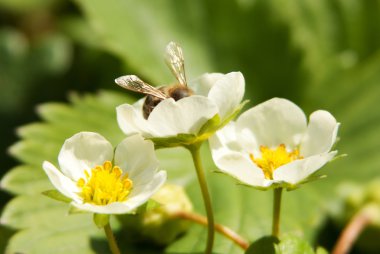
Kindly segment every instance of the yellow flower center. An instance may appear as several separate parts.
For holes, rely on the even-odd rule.
[[[117,166],[113,166],[110,161],[106,161],[102,166],[97,166],[91,170],[91,174],[87,171],[85,171],[85,179],[81,178],[77,181],[77,185],[82,189],[80,195],[85,203],[91,203],[97,205],[106,205],[114,202],[118,202],[125,201],[131,190],[133,185],[132,180],[128,178],[128,174],[122,175],[122,170]]]
[[[260,146],[261,158],[255,158],[253,154],[250,154],[250,158],[257,166],[261,168],[264,174],[266,179],[273,179],[273,174],[274,170],[281,166],[291,162],[295,160],[304,158],[299,154],[299,149],[295,149],[292,151],[288,152],[284,144],[280,144],[277,148],[271,149],[265,146]]]

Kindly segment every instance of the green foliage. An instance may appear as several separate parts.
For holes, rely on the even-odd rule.
[[[104,1],[79,0],[81,1],[76,1],[101,37],[101,45],[106,49],[115,54],[123,60],[126,65],[134,69],[136,73],[141,74],[157,84],[173,81],[170,74],[163,61],[163,50],[169,41],[176,41],[191,53],[187,58],[187,66],[192,66],[189,70],[189,77],[195,77],[193,73],[202,73],[206,70],[212,70],[209,60],[207,50],[199,39],[204,35],[202,28],[203,23],[197,12],[202,10],[202,5],[200,1],[187,2],[183,1],[174,4],[170,1],[134,1],[130,0],[124,1],[114,1],[110,4]]]
[[[318,248],[316,252],[315,252],[306,240],[295,236],[287,235],[283,237],[282,236],[281,240],[271,236],[266,236],[259,239],[252,244],[245,253],[248,254],[316,254],[321,254],[325,253],[322,248]]]
[[[378,174],[379,167],[380,113],[378,106],[380,75],[380,2],[376,0],[295,0],[239,0],[222,2],[214,0],[173,1],[169,0],[147,1],[118,0],[109,2],[101,1],[76,0],[76,4],[82,9],[86,19],[68,19],[61,23],[74,40],[85,46],[109,51],[142,78],[157,85],[173,80],[163,62],[164,47],[171,40],[178,42],[184,49],[188,79],[194,78],[205,72],[225,72],[241,70],[246,79],[246,98],[255,104],[273,96],[285,97],[293,100],[308,112],[321,108],[329,109],[341,124],[339,150],[349,156],[326,166],[322,173],[328,175],[326,179],[304,185],[300,189],[284,194],[281,227],[282,232],[300,233],[309,243],[314,240],[327,214],[326,210],[335,197],[336,186],[348,179],[364,183]],[[102,232],[98,231],[88,214],[66,216],[68,205],[44,197],[39,193],[52,188],[41,168],[42,160],[48,160],[55,164],[59,150],[65,139],[80,131],[96,131],[103,135],[115,145],[124,138],[116,123],[114,106],[133,101],[130,97],[116,93],[102,92],[98,95],[70,96],[71,104],[51,103],[40,106],[37,111],[42,120],[17,129],[21,140],[10,148],[10,153],[23,164],[8,172],[1,182],[2,188],[17,196],[6,205],[1,218],[3,224],[18,231],[8,242],[6,253],[50,253],[53,248],[56,253],[104,253],[108,251]],[[1,110],[17,107],[24,93],[18,84],[27,84],[36,76],[64,70],[67,60],[65,39],[49,39],[30,53],[24,36],[17,31],[5,30],[0,34],[0,48],[10,56],[1,59],[0,81],[6,85],[0,96]],[[272,194],[236,185],[227,177],[210,173],[216,169],[205,146],[202,155],[204,159],[217,223],[226,224],[252,242],[270,232]],[[190,156],[184,148],[157,150],[163,169],[168,170],[170,181],[185,186],[197,212],[203,213],[203,207]],[[194,253],[203,251],[207,230],[203,227],[194,224],[187,233],[163,251],[169,253],[183,252]],[[243,253],[240,249],[217,234],[214,253]],[[135,246],[121,246],[130,253],[146,253]],[[288,240],[296,248],[308,248],[305,242]],[[90,24],[94,34],[85,35],[86,27]],[[153,247],[147,253],[162,253]],[[126,235],[117,235],[122,242]],[[31,70],[24,75],[19,75],[26,69]]]
[[[6,8],[7,10],[18,13],[25,13],[30,11],[34,11],[39,9],[48,8],[55,4],[56,4],[60,1],[58,0],[0,0],[0,7]]]
[[[249,247],[245,253],[248,254],[256,253],[261,254],[259,253],[265,254],[263,253],[270,254],[276,254],[275,245],[279,243],[279,240],[276,238],[272,236],[265,236],[257,240],[249,246]]]
[[[12,111],[18,111],[24,106],[23,101],[31,91],[37,87],[37,81],[41,81],[42,77],[46,77],[60,74],[66,70],[71,62],[71,44],[65,37],[59,34],[51,34],[42,38],[32,45],[31,45],[25,35],[18,31],[10,28],[2,28],[0,31],[0,78],[2,91],[0,94],[0,113]]]

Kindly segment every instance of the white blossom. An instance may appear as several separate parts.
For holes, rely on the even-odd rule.
[[[155,155],[153,143],[144,139],[139,135],[134,135],[123,140],[116,148],[115,153],[111,144],[103,137],[97,133],[87,132],[81,132],[66,140],[59,154],[58,159],[60,170],[56,168],[53,164],[47,161],[43,161],[43,168],[55,188],[62,194],[72,200],[70,204],[79,209],[100,214],[117,214],[133,212],[136,208],[145,203],[160,187],[166,180],[166,171],[157,171],[158,167],[158,162]]]
[[[232,176],[243,184],[262,189],[273,187],[285,187],[291,189],[296,187],[300,184],[309,180],[312,175],[335,156],[338,151],[330,151],[336,140],[339,124],[329,112],[322,110],[315,111],[310,116],[308,124],[305,115],[301,109],[293,103],[285,99],[274,98],[250,109],[243,113],[235,122],[231,122],[224,128],[219,131],[210,140],[213,160],[222,172]]]

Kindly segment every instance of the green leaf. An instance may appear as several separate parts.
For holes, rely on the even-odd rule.
[[[313,254],[315,253],[309,243],[303,239],[299,237],[288,235],[284,237],[282,237],[280,242],[276,247],[276,253],[283,254]]]
[[[299,237],[290,235],[284,235],[280,240],[272,236],[263,237],[255,241],[248,249],[245,253],[248,254],[313,254],[315,253],[309,243],[303,239]],[[318,248],[317,253],[323,253],[321,248]]]
[[[0,251],[1,253],[5,253],[5,249],[10,238],[12,234],[12,231],[2,226],[0,226]]]
[[[6,9],[15,12],[19,12],[23,13],[32,11],[36,11],[39,9],[51,7],[53,5],[59,2],[58,0],[0,0],[0,6],[1,6]]]
[[[248,254],[275,254],[276,252],[275,248],[275,244],[279,243],[279,240],[276,238],[272,236],[266,236],[257,240],[252,244],[249,247],[245,253]]]
[[[22,33],[16,29],[6,28],[0,28],[0,56],[2,60],[0,63],[0,75],[2,78],[2,93],[0,93],[0,112],[5,113],[17,112],[21,110],[24,105],[23,102],[29,98],[31,91],[40,89],[39,84],[43,78],[61,74],[68,69],[71,60],[72,46],[66,37],[58,33],[51,33],[41,38],[37,41],[33,43],[29,43],[29,39]]]
[[[12,237],[8,244],[6,253],[51,253],[52,249],[56,253],[92,253],[108,253],[108,247],[106,242],[102,240],[103,232],[97,229],[92,220],[89,214],[84,215],[64,216],[60,213],[57,213],[58,217],[46,217],[50,225],[34,227],[20,231]],[[94,244],[96,247],[96,252],[93,248]]]
[[[0,183],[1,187],[5,189],[15,195],[26,194],[30,195],[34,194],[38,194],[52,187],[50,183],[46,181],[46,174],[41,170],[37,171],[33,166],[27,165],[22,165],[16,167],[12,169],[2,178]]]
[[[138,2],[129,0],[125,1],[114,1],[110,4],[102,1],[81,0],[76,2],[88,18],[94,29],[101,38],[100,45],[107,50],[121,58],[127,66],[131,67],[146,78],[157,84],[172,82],[174,80],[164,62],[163,55],[167,44],[171,41],[176,41],[183,47],[187,65],[188,77],[195,77],[195,74],[199,75],[210,69],[210,58],[206,57],[209,53],[204,46],[198,39],[203,36],[203,20],[199,16],[198,11],[203,12],[201,2],[195,0],[193,3],[183,2],[179,2],[175,5],[169,1],[155,1],[143,0]],[[121,27],[120,23],[129,24]],[[181,29],[186,25],[187,29]],[[191,26],[187,26],[190,22]]]

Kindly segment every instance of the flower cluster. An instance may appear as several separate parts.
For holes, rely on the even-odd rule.
[[[182,52],[178,45],[170,43],[167,49],[167,61],[179,84],[168,87],[154,88],[133,75],[123,76],[115,80],[118,84],[127,89],[143,93],[148,96],[131,105],[127,104],[116,107],[117,119],[120,129],[128,136],[114,148],[101,134],[89,132],[81,132],[66,140],[58,156],[60,170],[47,160],[43,164],[43,168],[56,189],[67,198],[71,199],[71,205],[78,209],[98,214],[113,214],[132,213],[149,199],[166,181],[166,172],[158,170],[159,164],[155,154],[155,148],[181,146],[189,150],[192,154],[206,209],[209,230],[206,253],[211,253],[212,249],[214,225],[211,204],[199,154],[200,144],[209,139],[213,159],[220,171],[233,177],[243,184],[264,190],[271,188],[275,189],[275,202],[279,202],[282,188],[293,189],[308,181],[317,178],[316,172],[336,155],[338,151],[331,151],[336,140],[339,124],[329,112],[321,110],[316,111],[311,114],[308,121],[302,110],[293,103],[285,99],[275,98],[260,104],[242,113],[235,121],[231,121],[242,110],[245,81],[243,75],[239,72],[205,74],[187,84],[184,73],[184,65]],[[274,221],[273,236],[278,234],[278,221]],[[274,213],[280,212],[278,208]]]

